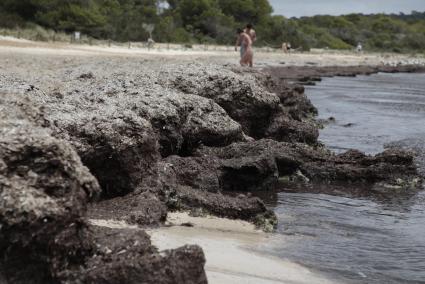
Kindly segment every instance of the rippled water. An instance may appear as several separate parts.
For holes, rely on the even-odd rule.
[[[306,194],[281,192],[269,197],[268,204],[274,207],[280,222],[278,231],[281,239],[277,238],[270,248],[269,253],[293,260],[329,275],[342,283],[425,283],[425,192],[408,195],[387,197],[378,199],[375,197],[356,199],[318,194]],[[308,95],[319,110],[320,118],[334,117],[336,121],[330,123],[321,132],[320,139],[328,146],[336,151],[341,151],[348,148],[355,148],[370,153],[382,152],[384,144],[401,140],[400,145],[414,148],[423,154],[425,145],[425,74],[377,74],[370,76],[360,76],[356,78],[329,78],[307,90]],[[424,165],[423,159],[418,159],[418,164]]]
[[[319,119],[335,118],[335,122],[329,122],[321,132],[320,139],[328,146],[336,151],[351,148],[358,149],[368,153],[376,153],[382,151],[384,144],[394,141],[409,138],[425,137],[425,74],[406,74],[377,74],[370,76],[359,76],[355,78],[340,77],[334,78],[326,78],[316,86],[308,87],[306,91],[313,104],[319,109]]]

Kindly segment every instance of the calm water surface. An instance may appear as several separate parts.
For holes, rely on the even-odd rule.
[[[375,197],[356,199],[318,194],[308,194],[279,192],[267,200],[268,205],[273,207],[279,218],[279,236],[268,245],[268,253],[293,260],[326,274],[342,283],[425,283],[425,193],[421,192],[407,196]],[[356,78],[327,78],[316,86],[308,87],[306,91],[313,103],[319,110],[319,117],[323,119],[334,117],[335,121],[329,124],[321,132],[320,140],[337,153],[352,147],[368,153],[376,153],[382,151],[385,145],[393,142],[412,149],[425,156],[425,74],[377,74],[370,76],[360,76]],[[424,156],[417,159],[418,165],[425,168]]]

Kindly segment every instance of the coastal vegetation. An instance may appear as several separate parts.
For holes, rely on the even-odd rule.
[[[289,18],[273,14],[273,10],[268,0],[101,0],[20,0],[22,1],[6,0],[0,2],[0,28],[11,29],[36,30],[38,40],[50,40],[49,34],[79,31],[86,35],[95,39],[106,39],[123,42],[130,41],[146,41],[150,35],[145,25],[154,25],[152,36],[158,42],[217,44],[232,44],[234,40],[234,29],[249,22],[254,24],[259,34],[257,45],[278,48],[284,42],[291,42],[293,47],[308,50],[312,48],[353,49],[360,41],[366,49],[371,50],[400,52],[421,51],[425,45],[425,12],[414,11],[410,14],[387,15],[383,14],[368,15],[354,14],[339,16],[331,16],[323,15],[311,17]]]

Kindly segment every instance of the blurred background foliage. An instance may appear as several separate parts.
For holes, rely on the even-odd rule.
[[[59,33],[69,33],[77,31],[96,39],[109,39],[115,41],[146,41],[150,34],[143,28],[143,24],[153,24],[155,28],[152,34],[155,41],[160,42],[182,43],[221,44],[232,45],[235,40],[235,29],[252,22],[258,33],[257,45],[279,48],[283,42],[290,42],[293,48],[307,50],[311,48],[352,49],[360,42],[367,50],[403,52],[423,51],[425,46],[425,12],[414,11],[410,14],[400,14],[386,15],[382,14],[370,15],[354,14],[339,16],[322,16],[290,18],[272,14],[273,10],[268,0],[95,0],[0,0],[0,27],[10,29],[46,29]],[[45,39],[41,32],[40,40]]]

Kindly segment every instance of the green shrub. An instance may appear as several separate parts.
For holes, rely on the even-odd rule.
[[[273,15],[269,0],[169,0],[170,7],[157,12],[158,0],[74,0],[70,1],[58,0],[0,0],[0,25],[4,34],[42,41],[56,40],[69,41],[69,34],[79,30],[84,36],[83,42],[90,42],[96,39],[104,39],[121,42],[136,41],[147,41],[149,32],[143,28],[144,24],[155,24],[153,35],[155,41],[164,42],[199,44],[233,44],[235,40],[235,29],[244,27],[248,22],[253,23],[258,35],[257,46],[279,48],[283,42],[290,42],[294,48],[306,50],[313,48],[349,49],[361,42],[367,49],[398,52],[423,51],[425,44],[425,12],[413,12],[409,15],[386,15],[382,14],[372,15],[353,14],[342,16],[332,16],[326,15],[288,19],[282,16]]]

